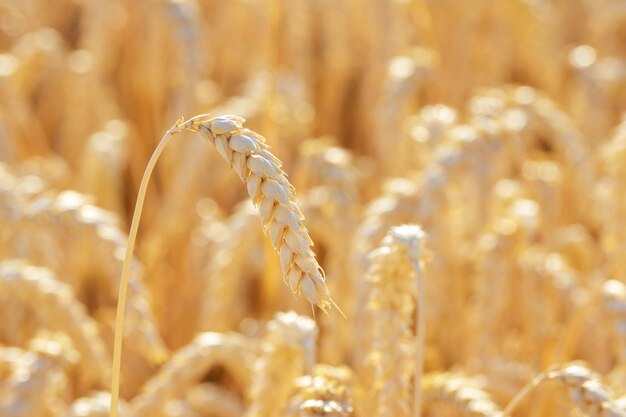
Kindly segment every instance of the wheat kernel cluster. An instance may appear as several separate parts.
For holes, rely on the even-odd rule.
[[[4,0],[0,2],[0,417],[626,417],[626,0],[128,0]]]

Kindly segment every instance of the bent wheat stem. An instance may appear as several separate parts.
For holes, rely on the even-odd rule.
[[[269,147],[262,136],[243,127],[244,119],[233,115],[222,116],[213,118],[207,115],[199,115],[187,120],[181,119],[165,133],[149,161],[142,178],[130,229],[120,285],[115,328],[113,370],[111,390],[111,417],[117,417],[118,411],[123,326],[128,278],[130,272],[132,256],[144,201],[150,176],[159,157],[175,133],[185,130],[201,133],[229,163],[247,187],[250,197],[257,208],[263,222],[264,229],[270,236],[274,249],[278,252],[284,281],[296,295],[301,294],[312,304],[316,305],[325,311],[335,305],[325,284],[324,274],[311,248],[313,244],[308,232],[302,222],[304,218],[295,195],[295,189],[287,179],[281,168],[282,163],[269,151]]]
[[[132,257],[145,197],[149,180],[158,159],[167,145],[179,128],[180,120],[176,125],[169,129],[162,138],[149,161],[144,172],[141,182],[128,236],[128,240],[119,288],[118,303],[115,324],[114,344],[112,377],[111,390],[111,409],[110,413],[111,417],[117,417],[118,413],[120,378],[121,358],[123,331],[123,326],[128,283],[130,272]]]

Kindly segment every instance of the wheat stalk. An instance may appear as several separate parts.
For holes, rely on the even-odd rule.
[[[393,415],[398,416],[411,416],[411,401],[410,382],[411,376],[415,378],[413,397],[413,415],[419,416],[421,411],[420,379],[422,375],[425,327],[425,303],[423,279],[420,265],[421,243],[425,233],[418,226],[406,225],[391,228],[384,240],[382,246],[371,254],[372,261],[367,277],[370,287],[366,307],[366,322],[364,328],[371,328],[366,344],[367,354],[362,372],[367,406],[373,408],[372,415],[377,416]],[[411,325],[414,314],[417,331],[416,342],[412,334]]]
[[[135,242],[149,179],[160,155],[176,133],[186,130],[199,132],[213,144],[220,155],[227,160],[247,186],[248,192],[254,204],[258,207],[263,225],[269,233],[273,246],[279,253],[283,274],[283,278],[295,294],[303,294],[308,301],[326,311],[334,304],[325,283],[323,273],[311,248],[313,244],[306,229],[302,223],[303,216],[295,196],[295,191],[280,168],[281,162],[270,153],[263,137],[249,130],[243,128],[244,119],[236,116],[224,116],[213,118],[206,115],[200,115],[186,121],[182,119],[166,132],[150,159],[142,179],[129,234],[119,293],[114,343],[111,417],[117,417],[117,404],[119,396],[119,371],[121,364],[122,335],[128,279]]]

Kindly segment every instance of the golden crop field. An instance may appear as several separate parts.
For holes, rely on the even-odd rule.
[[[626,0],[0,0],[0,417],[548,417],[571,416],[626,417]]]

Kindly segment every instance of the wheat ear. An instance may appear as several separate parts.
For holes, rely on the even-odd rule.
[[[312,304],[316,305],[325,311],[334,305],[325,283],[323,272],[316,259],[311,247],[313,243],[302,221],[304,217],[301,212],[300,205],[295,196],[295,189],[289,182],[281,168],[282,164],[270,151],[262,136],[243,127],[244,119],[232,115],[210,118],[206,115],[199,115],[181,124],[181,128],[199,132],[213,144],[220,155],[225,158],[246,185],[250,197],[259,210],[264,227],[269,233],[274,248],[279,254],[283,277],[288,285],[295,294],[301,294]]]
[[[178,399],[182,397],[184,393],[200,382],[203,376],[215,365],[222,365],[239,381],[241,386],[247,386],[252,378],[249,371],[256,356],[256,346],[253,340],[236,333],[217,333],[207,332],[200,334],[190,343],[173,354],[172,358],[145,384],[140,395],[134,398],[131,404],[133,416],[140,417],[153,415],[169,400]]]
[[[557,367],[553,369],[538,375],[517,394],[509,403],[503,411],[503,417],[511,416],[513,411],[520,403],[527,396],[544,381],[560,381],[567,389],[570,397],[573,403],[586,415],[590,417],[626,417],[626,412],[619,407],[606,391],[599,381],[599,377],[589,369],[579,364],[574,363],[570,363],[561,367]]]
[[[298,315],[294,312],[287,313],[277,313],[276,318],[267,324],[267,332],[263,339],[261,354],[254,365],[255,377],[250,389],[250,405],[244,417],[278,417],[286,403],[293,388],[297,377],[311,372],[315,361],[315,342],[317,331],[315,324],[310,318]]]
[[[79,384],[81,389],[90,388],[103,382],[102,376],[108,372],[108,366],[105,346],[99,333],[97,325],[87,312],[82,304],[76,299],[70,286],[55,279],[54,275],[46,269],[31,266],[22,261],[16,260],[0,261],[0,293],[8,297],[19,300],[25,305],[32,303],[38,307],[35,311],[37,320],[46,327],[67,334],[75,348],[81,355],[81,371]],[[7,326],[11,321],[11,316],[2,323]]]
[[[422,383],[422,388],[426,410],[430,406],[444,405],[458,411],[460,415],[468,417],[502,417],[502,412],[499,407],[492,399],[484,387],[484,383],[480,378],[467,376],[462,374],[450,373],[435,373],[426,375]]]
[[[231,115],[212,118],[207,115],[200,115],[187,120],[181,119],[165,133],[149,161],[141,181],[138,195],[129,233],[119,292],[115,329],[112,384],[111,389],[111,417],[117,417],[117,405],[119,401],[119,392],[123,323],[124,319],[128,277],[141,214],[149,180],[158,159],[175,134],[185,130],[199,132],[213,144],[220,155],[225,158],[247,186],[250,197],[259,210],[264,227],[268,231],[274,248],[278,251],[284,280],[296,295],[301,294],[310,302],[325,311],[335,305],[326,286],[323,272],[311,248],[313,243],[302,221],[304,217],[295,196],[295,189],[289,182],[281,168],[282,163],[269,151],[269,147],[262,136],[243,127],[244,119],[240,117]]]
[[[424,234],[420,227],[413,225],[404,225],[391,228],[384,240],[382,246],[371,253],[372,260],[367,275],[367,280],[370,286],[366,306],[366,321],[364,327],[371,329],[365,342],[367,353],[363,374],[363,378],[366,384],[366,395],[364,407],[371,407],[373,416],[393,415],[407,417],[411,415],[411,401],[410,382],[412,375],[415,379],[413,396],[414,400],[413,415],[418,416],[421,408],[420,382],[422,373],[424,344],[424,305],[425,301],[420,263],[421,244]],[[417,343],[413,339],[411,325],[413,321],[417,327]]]

